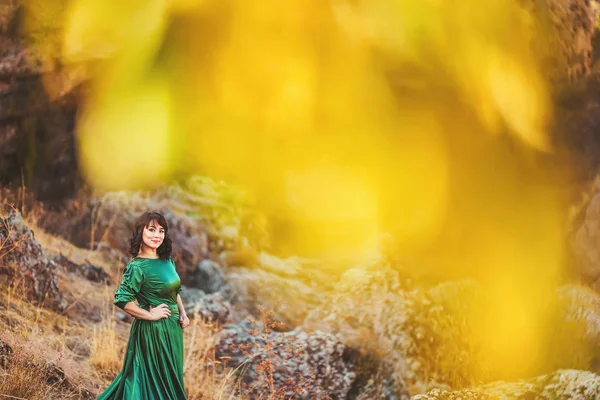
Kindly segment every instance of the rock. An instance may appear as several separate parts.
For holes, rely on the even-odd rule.
[[[94,398],[94,396],[88,389],[84,388],[79,388],[79,393],[78,393],[81,399],[90,399],[90,400]]]
[[[600,294],[584,286],[571,284],[561,287],[558,292],[558,297],[562,304],[562,316],[565,323],[569,323],[576,322],[581,323],[581,332],[585,341],[600,348],[600,343],[597,341],[600,336]]]
[[[207,294],[201,289],[183,286],[181,294],[181,298],[189,318],[199,317],[206,322],[211,322],[222,326],[230,322],[232,314],[231,306],[225,294],[221,292]]]
[[[70,384],[66,378],[64,370],[52,362],[51,361],[47,361],[44,366],[44,370],[46,374],[46,382],[51,385],[56,384],[63,384],[70,387]]]
[[[572,93],[562,99],[555,109],[555,122],[553,127],[554,135],[557,139],[556,146],[564,152],[568,152],[566,157],[565,170],[572,171],[573,181],[581,186],[588,186],[600,168],[600,155],[597,150],[600,146],[600,84],[600,71],[594,71],[583,84],[583,88]],[[581,193],[581,189],[577,187],[576,192]]]
[[[302,326],[303,330],[320,330],[338,334],[345,344],[379,356],[377,361],[384,377],[393,386],[386,388],[399,398],[426,391],[430,382],[451,387],[472,385],[483,378],[481,359],[472,342],[469,321],[473,299],[477,292],[477,287],[472,281],[462,281],[440,284],[427,289],[409,285],[399,272],[379,265],[376,269],[364,269],[356,268],[345,272],[335,286],[333,294],[324,299],[321,306],[310,312]]]
[[[496,400],[513,399],[559,399],[590,400],[600,398],[600,377],[592,372],[573,370],[559,370],[550,374],[524,381],[510,383],[498,382],[475,388],[452,391],[435,389],[426,394],[413,396],[411,400],[483,400],[492,399]]]
[[[477,317],[488,310],[489,299],[483,285],[471,280],[443,282],[429,287],[420,287],[402,278],[400,272],[379,266],[375,269],[355,268],[344,273],[335,287],[333,294],[326,297],[321,306],[310,312],[301,328],[306,331],[319,330],[337,334],[346,345],[370,354],[379,354],[378,362],[396,398],[408,393],[412,395],[426,392],[434,387],[442,389],[471,387],[482,382],[510,378],[493,369],[493,365],[480,350],[480,332]],[[574,369],[600,371],[600,295],[588,288],[578,285],[567,285],[559,288],[557,292],[548,294],[547,304],[554,312],[545,323],[544,336],[539,338],[543,355],[534,366],[533,374],[543,374],[559,369]]]
[[[354,353],[334,335],[321,332],[308,333],[298,330],[286,333],[276,333],[263,334],[261,329],[254,331],[253,324],[244,324],[227,327],[221,334],[215,359],[226,360],[227,366],[234,367],[244,364],[245,372],[242,376],[242,385],[255,396],[262,391],[269,391],[269,380],[265,378],[265,365],[273,374],[274,389],[287,398],[297,389],[302,389],[295,398],[321,398],[327,395],[335,399],[346,399],[356,378]]]
[[[221,293],[215,293],[206,295],[191,301],[186,307],[186,311],[190,319],[193,318],[198,317],[207,322],[217,323],[218,325],[222,326],[230,322],[231,318],[231,306],[229,303]]]
[[[23,283],[26,290],[28,298],[35,301],[39,304],[56,309],[64,308],[63,298],[59,291],[59,287],[56,272],[56,264],[48,259],[40,244],[34,239],[34,234],[24,221],[19,212],[5,204],[0,214],[0,242],[3,246],[0,250],[0,278],[8,284],[18,284]]]
[[[537,378],[532,382],[539,388],[537,392],[541,398],[560,399],[560,398],[577,400],[598,399],[600,396],[600,377],[593,373],[585,371],[569,370],[561,370],[543,377]]]
[[[213,198],[208,196],[217,196],[197,182],[205,182],[201,177],[191,178],[184,183],[165,186],[153,191],[125,191],[108,193],[99,198],[83,201],[83,205],[74,203],[72,215],[65,219],[63,213],[45,213],[38,223],[48,232],[62,237],[83,248],[112,248],[128,256],[129,246],[128,242],[136,219],[144,212],[154,210],[162,213],[169,223],[169,234],[173,242],[173,257],[182,280],[189,286],[188,277],[195,272],[199,264],[204,260],[218,257],[221,252],[235,247],[238,239],[235,235],[223,234],[227,223],[236,224],[237,218],[220,216],[222,212],[228,216],[237,212],[232,204],[227,204],[227,199]],[[206,189],[209,193],[195,192]]]
[[[5,368],[7,368],[10,360],[14,353],[12,347],[8,344],[2,340],[0,338],[0,367]]]
[[[104,256],[107,260],[111,260],[112,263],[116,264],[121,263],[119,264],[126,265],[131,260],[131,256],[129,254],[125,254],[121,251],[111,246],[105,242],[100,242],[96,247],[96,251]]]
[[[115,313],[114,314],[117,319],[123,322],[124,322],[128,323],[132,321],[132,317],[128,314],[124,312],[120,311],[115,311]]]
[[[82,341],[79,337],[75,336],[65,338],[64,343],[67,348],[72,351],[74,355],[83,358],[89,358],[91,355],[91,350],[90,345],[87,341]],[[90,322],[95,322],[94,320]]]
[[[90,201],[87,209],[83,211],[81,215],[73,220],[73,224],[62,232],[50,232],[63,236],[78,246],[83,247],[110,247],[118,250],[129,257],[129,242],[135,221],[145,211],[156,210],[164,215],[169,225],[169,234],[174,244],[173,256],[180,275],[185,282],[188,274],[199,264],[205,254],[202,250],[204,246],[201,228],[192,218],[177,214],[168,209],[168,201],[155,201],[149,193],[122,193],[110,193],[99,199]],[[49,229],[53,224],[47,220],[43,225]]]
[[[570,233],[570,247],[575,257],[575,261],[576,273],[586,281],[600,290],[600,249],[598,245],[600,238],[600,179],[596,179],[592,185],[588,195],[588,199],[581,206],[577,216],[572,220],[572,229]]]
[[[182,291],[180,294],[183,303],[186,309],[192,306],[193,303],[197,301],[202,297],[206,295],[206,294],[203,290],[182,285]]]
[[[195,271],[191,273],[186,282],[189,286],[200,289],[208,294],[220,291],[224,286],[225,276],[219,264],[209,259],[206,259],[201,261]]]
[[[68,378],[63,369],[54,362],[49,360],[24,360],[23,362],[27,368],[33,371],[39,371],[44,374],[46,384],[56,387],[60,387],[69,391],[70,392],[79,391]]]
[[[551,342],[547,345],[548,350],[546,353],[548,360],[547,364],[551,370],[568,368],[573,369],[588,370],[593,372],[600,373],[600,331],[600,295],[591,289],[580,285],[571,284],[560,287],[557,293],[557,311],[556,318],[551,325]]]
[[[286,330],[290,330],[299,325],[304,321],[309,310],[321,305],[325,298],[321,294],[332,289],[336,278],[323,264],[312,260],[298,257],[280,258],[261,251],[257,256],[255,265],[231,267],[227,268],[227,284],[224,291],[231,292],[230,298],[239,314],[248,315],[256,315],[256,304],[260,304],[266,309],[275,311],[276,319],[285,324]]]
[[[63,254],[55,257],[53,261],[58,265],[62,267],[66,270],[72,273],[75,273],[91,281],[95,282],[110,283],[109,275],[106,273],[102,267],[94,265],[90,263],[82,264],[77,264],[66,258]]]
[[[0,28],[0,183],[20,187],[24,182],[29,192],[34,192],[39,200],[54,201],[62,199],[75,193],[81,183],[76,154],[74,130],[78,91],[63,93],[53,98],[49,97],[47,83],[57,81],[54,71],[49,70],[41,65],[35,52],[26,47],[26,38],[21,35],[20,23],[23,18],[23,7],[15,7],[3,6],[0,10],[0,21],[5,18],[8,22],[4,28]],[[47,79],[48,75],[53,75],[53,79]]]
[[[532,12],[534,19],[534,28],[537,34],[532,47],[544,61],[543,67],[555,85],[559,90],[584,77],[589,73],[592,61],[592,39],[594,35],[596,15],[591,0],[549,0],[539,1],[525,0],[520,2],[525,8]]]
[[[476,316],[485,313],[490,300],[483,286],[471,280],[444,282],[428,287],[420,287],[402,280],[399,273],[382,267],[375,271],[357,269],[348,271],[341,278],[333,295],[324,300],[323,305],[311,312],[302,326],[305,330],[320,330],[338,334],[346,345],[380,355],[385,377],[392,379],[401,396],[405,389],[412,395],[425,392],[433,387],[450,388],[470,387],[478,383],[507,378],[497,371],[480,350],[480,333]],[[539,338],[544,354],[537,362],[532,373],[542,374],[559,369],[576,369],[600,371],[600,296],[592,290],[578,285],[567,285],[548,295],[548,304],[554,312],[546,322],[545,336]],[[365,342],[365,336],[373,339]]]

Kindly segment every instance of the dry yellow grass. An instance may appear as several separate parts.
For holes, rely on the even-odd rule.
[[[188,328],[185,332],[185,344],[186,352],[184,362],[184,369],[186,390],[190,400],[209,399],[217,399],[226,398],[225,393],[229,387],[227,379],[222,377],[222,373],[226,366],[215,360],[214,354],[214,350],[216,343],[216,327],[204,323],[199,319],[194,319]]]
[[[12,347],[13,353],[0,370],[0,397],[12,396],[18,398],[31,400],[44,399],[63,399],[78,398],[78,392],[85,387],[93,387],[93,382],[88,378],[90,369],[80,363],[81,357],[70,349],[71,343],[78,342],[85,337],[85,329],[75,325],[65,317],[32,304],[20,296],[19,289],[2,287],[6,294],[0,298],[0,314],[2,318],[3,328],[0,334],[0,339]],[[47,382],[47,362],[65,372],[66,381]]]
[[[91,341],[90,356],[89,363],[103,379],[113,379],[118,373],[122,366],[122,357],[124,346],[123,340],[119,338],[116,328],[116,322],[112,314],[106,313],[102,321],[94,329],[94,333]]]
[[[51,398],[53,386],[45,384],[46,376],[44,369],[31,357],[27,356],[23,349],[18,347],[13,349],[14,353],[6,365],[4,369],[0,369],[0,397],[33,400],[39,400]]]

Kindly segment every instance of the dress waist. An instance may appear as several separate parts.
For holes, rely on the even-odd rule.
[[[179,314],[179,309],[177,304],[171,304],[163,303],[167,305],[172,314]],[[150,307],[150,305],[148,304],[140,304],[139,307],[148,311],[149,311]],[[151,307],[156,307],[161,304],[156,304],[158,305],[154,305]]]

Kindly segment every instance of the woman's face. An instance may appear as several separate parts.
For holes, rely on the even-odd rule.
[[[165,231],[163,227],[159,225],[157,221],[153,220],[147,225],[149,226],[144,227],[142,238],[144,245],[150,248],[154,249],[158,249],[163,242],[165,235]]]

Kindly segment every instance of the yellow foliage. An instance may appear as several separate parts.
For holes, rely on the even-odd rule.
[[[551,171],[546,171],[535,161],[539,151],[552,150],[544,129],[549,115],[549,102],[542,64],[532,51],[531,17],[513,1],[503,0],[446,2],[397,0],[263,1],[258,4],[241,0],[129,2],[70,0],[64,20],[62,51],[66,65],[90,64],[91,89],[79,118],[77,133],[84,172],[91,184],[103,190],[148,187],[179,173],[201,173],[234,182],[249,189],[279,228],[272,240],[277,250],[334,259],[359,259],[377,250],[379,235],[392,230],[397,239],[399,254],[420,273],[441,278],[472,275],[486,284],[496,300],[488,314],[479,316],[485,352],[490,365],[511,375],[525,373],[536,359],[546,317],[544,298],[556,281],[562,252],[560,215]]]

